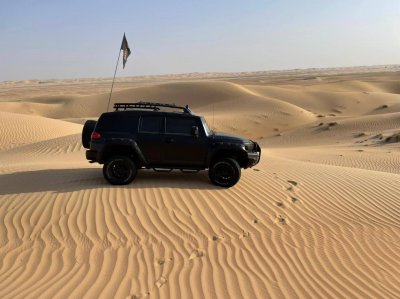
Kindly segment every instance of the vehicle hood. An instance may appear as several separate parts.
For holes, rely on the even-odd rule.
[[[246,143],[250,142],[250,140],[237,135],[219,132],[213,132],[213,136],[212,138],[216,141],[222,142],[241,143]]]

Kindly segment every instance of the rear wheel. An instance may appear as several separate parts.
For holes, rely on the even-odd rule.
[[[135,163],[129,157],[125,156],[113,156],[107,160],[103,167],[103,175],[106,180],[110,183],[114,185],[123,185],[131,183],[134,179],[137,173],[137,169]]]
[[[241,169],[237,161],[231,158],[226,158],[215,161],[210,167],[209,172],[209,177],[211,181],[214,185],[225,187],[231,187],[235,185],[239,181],[241,174]]]

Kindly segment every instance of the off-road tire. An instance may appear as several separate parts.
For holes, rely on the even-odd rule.
[[[84,125],[82,132],[82,145],[85,146],[83,147],[88,149],[90,148],[91,136],[95,128],[97,121],[91,120],[87,120]]]
[[[233,186],[239,181],[241,174],[241,169],[238,163],[235,159],[231,158],[225,158],[214,161],[210,166],[209,171],[209,177],[212,183],[215,185],[228,188]]]
[[[137,168],[134,162],[129,157],[120,155],[110,157],[103,166],[103,175],[106,180],[111,184],[116,185],[125,185],[131,183],[135,178],[137,174]]]

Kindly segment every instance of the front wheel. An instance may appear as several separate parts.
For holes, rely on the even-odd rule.
[[[210,167],[209,170],[209,177],[212,183],[215,185],[223,187],[231,187],[235,185],[239,181],[241,174],[241,169],[237,161],[231,158],[226,158],[215,161]]]
[[[111,184],[116,185],[125,185],[131,183],[135,178],[137,173],[137,169],[133,161],[129,157],[123,156],[113,156],[107,160],[103,167],[103,175],[106,180]]]

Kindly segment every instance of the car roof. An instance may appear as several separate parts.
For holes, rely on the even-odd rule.
[[[172,111],[164,111],[134,110],[124,110],[122,111],[116,111],[106,112],[102,114],[105,115],[119,115],[124,114],[122,115],[141,116],[147,115],[158,116],[170,116],[189,117],[193,116],[195,117],[199,117],[201,116],[193,113],[189,113]]]

